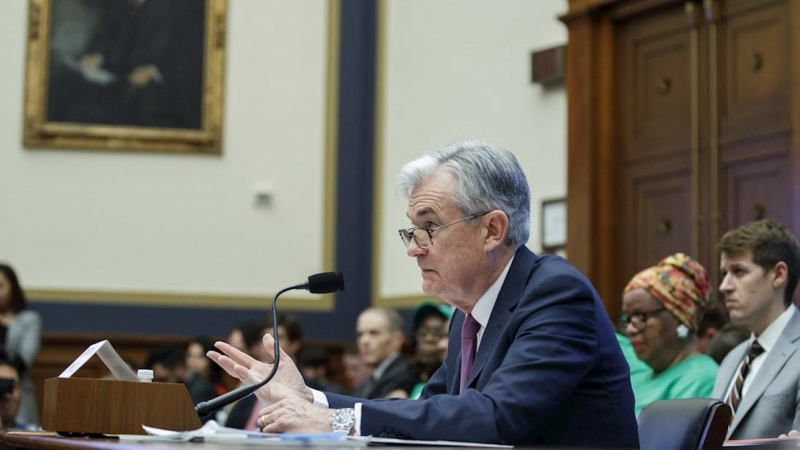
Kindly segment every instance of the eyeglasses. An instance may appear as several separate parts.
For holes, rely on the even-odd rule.
[[[660,308],[644,312],[639,312],[629,315],[622,314],[617,317],[618,323],[620,327],[620,330],[624,332],[630,323],[638,332],[644,331],[647,325],[647,320],[654,315],[666,309],[664,306],[660,307]]]
[[[471,215],[464,218],[438,227],[428,228],[420,228],[414,227],[407,229],[401,229],[399,232],[401,238],[406,247],[410,245],[412,238],[420,249],[427,249],[433,246],[433,242],[432,238],[434,232],[458,223],[466,221],[487,214],[492,211],[488,211]]]
[[[435,340],[439,340],[444,338],[448,336],[447,330],[443,326],[438,328],[420,328],[415,332],[415,336],[418,340],[422,340],[431,337]]]

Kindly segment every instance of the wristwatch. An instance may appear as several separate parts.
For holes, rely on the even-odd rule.
[[[330,423],[334,433],[343,434],[348,435],[355,425],[355,410],[351,408],[336,409],[334,413],[330,418]]]

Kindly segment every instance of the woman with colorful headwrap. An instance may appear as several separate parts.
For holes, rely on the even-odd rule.
[[[652,369],[652,376],[632,379],[637,414],[651,402],[664,399],[711,397],[719,365],[711,358],[700,353],[697,348],[696,331],[704,312],[713,306],[709,294],[709,280],[705,268],[689,256],[678,253],[662,260],[657,265],[644,270],[635,275],[625,288],[622,303],[623,314],[619,317],[620,330],[629,337],[637,357]]]

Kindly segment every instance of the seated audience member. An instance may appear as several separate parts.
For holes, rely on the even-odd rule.
[[[182,383],[185,381],[186,370],[183,351],[176,347],[171,345],[162,345],[151,350],[145,364],[146,368],[153,370],[153,382]]]
[[[745,327],[728,323],[717,332],[711,341],[708,348],[707,354],[720,365],[730,351],[743,342],[749,339],[751,335],[750,330]]]
[[[21,401],[20,379],[18,371],[15,365],[10,362],[4,353],[0,352],[0,430],[17,430],[22,429],[27,430],[36,429],[36,425],[31,425],[21,422],[17,419]]]
[[[187,384],[191,385],[194,378],[198,377],[208,381],[212,384],[217,396],[224,394],[227,390],[223,383],[222,377],[223,373],[220,367],[212,362],[207,356],[208,351],[214,350],[213,344],[210,339],[204,336],[199,336],[189,343],[186,350],[185,359],[186,366],[188,371],[187,376]]]
[[[179,348],[173,345],[165,345],[154,348],[150,353],[145,366],[153,371],[154,382],[185,383],[192,401],[195,404],[209,400],[216,396],[216,392],[212,383],[209,381],[200,377],[194,376],[190,378],[187,370],[184,352]]]
[[[709,397],[712,392],[719,365],[706,355],[699,353],[695,334],[704,311],[712,305],[708,292],[709,282],[706,269],[695,260],[681,253],[677,253],[662,260],[657,265],[644,270],[633,277],[624,290],[622,306],[623,314],[619,317],[620,327],[629,337],[637,357],[652,369],[652,377],[632,379],[633,389],[636,401],[636,414],[653,401],[669,399]]]
[[[330,360],[328,352],[323,348],[315,346],[304,346],[300,351],[298,355],[298,366],[304,379],[311,385],[312,383],[318,387],[317,389],[335,393],[344,394],[345,390],[340,386],[327,378],[328,369]]]
[[[708,354],[708,350],[710,343],[718,332],[725,326],[727,322],[726,314],[721,303],[713,302],[713,306],[705,312],[698,326],[697,335],[697,346],[699,353]]]
[[[360,388],[356,395],[363,398],[371,399],[392,397],[399,398],[407,398],[416,383],[410,364],[406,361],[400,353],[405,339],[403,331],[403,319],[395,310],[387,308],[369,308],[361,313],[357,320],[357,341],[362,361],[373,369],[370,377]]]
[[[40,348],[42,324],[41,318],[38,312],[27,309],[27,301],[17,276],[11,266],[0,263],[0,347],[5,353],[8,359],[17,369],[20,379],[21,398],[17,420],[26,424],[39,424],[39,419],[35,388],[31,374],[31,368],[37,357]]]
[[[372,371],[362,360],[357,344],[353,343],[346,346],[342,358],[345,374],[351,388],[351,393],[358,392],[362,385],[370,378]]]
[[[262,341],[264,326],[257,322],[243,322],[236,325],[231,331],[228,337],[228,342],[240,351],[255,357],[263,350]]]
[[[413,227],[399,230],[407,253],[420,268],[423,291],[454,306],[447,359],[426,384],[419,400],[367,400],[316,391],[305,385],[294,363],[283,352],[273,380],[256,394],[271,405],[259,413],[258,426],[264,432],[334,432],[410,439],[462,441],[523,446],[604,448],[638,448],[639,441],[628,369],[601,300],[586,278],[565,260],[553,255],[537,256],[525,247],[530,230],[530,193],[527,180],[516,158],[508,151],[477,142],[463,142],[444,147],[405,165],[398,179],[399,190],[408,198],[407,216]],[[254,359],[219,341],[210,356],[232,375],[250,383],[264,377],[274,366]],[[359,343],[364,334],[386,336],[378,322],[369,327],[359,320]],[[263,345],[273,359],[273,338],[265,336]]]
[[[248,321],[237,324],[231,331],[228,337],[228,342],[238,350],[259,359],[263,357],[264,353],[262,342],[264,330],[264,325],[254,321]],[[241,407],[236,412],[235,416],[231,420],[231,415],[239,402],[238,401],[228,405],[216,413],[216,421],[221,425],[233,428],[243,428],[246,424],[252,409],[252,403],[250,403],[250,407]],[[246,402],[253,402],[252,395]]]
[[[751,332],[751,337],[731,351],[722,362],[713,395],[729,403],[735,413],[728,434],[729,439],[773,438],[792,429],[800,429],[800,404],[798,400],[800,381],[800,353],[797,348],[800,337],[800,318],[792,301],[800,269],[800,248],[796,239],[787,227],[768,219],[745,224],[728,232],[719,240],[720,264],[722,281],[719,287],[733,324],[744,326]]]
[[[409,394],[409,398],[414,399],[418,398],[425,384],[432,375],[441,366],[446,354],[446,346],[443,352],[440,346],[440,341],[447,338],[449,319],[452,312],[452,306],[430,302],[423,302],[415,308],[413,317],[412,342],[414,349],[413,367],[417,382]]]

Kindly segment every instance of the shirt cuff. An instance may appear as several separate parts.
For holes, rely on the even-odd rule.
[[[354,436],[361,436],[361,421],[362,403],[359,402],[354,404],[355,415]]]
[[[315,389],[311,389],[313,397],[313,405],[317,407],[324,408],[329,408],[329,404],[326,395],[322,392]]]

